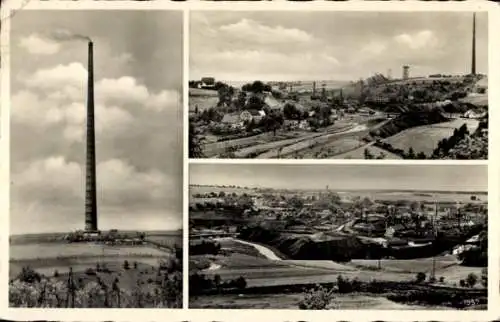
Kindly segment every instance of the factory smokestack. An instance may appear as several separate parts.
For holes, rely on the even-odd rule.
[[[93,63],[93,45],[92,41],[88,41],[88,68],[87,99],[87,116],[86,139],[86,163],[85,212],[85,229],[88,231],[97,231],[97,212],[96,189],[96,168],[95,145],[94,107],[94,86]]]
[[[476,15],[477,14],[473,13],[473,17],[472,44],[472,56],[471,69],[471,73],[472,75],[476,75]]]

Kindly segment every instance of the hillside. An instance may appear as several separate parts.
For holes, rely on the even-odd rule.
[[[424,125],[428,125],[448,121],[439,110],[436,109],[431,111],[413,111],[399,115],[399,116],[391,120],[380,128],[372,131],[370,133],[373,137],[382,138],[386,138],[390,136],[394,135],[404,130],[414,127]]]

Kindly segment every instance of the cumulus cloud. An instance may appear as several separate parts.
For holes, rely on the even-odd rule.
[[[86,107],[84,103],[80,102],[64,102],[51,98],[44,98],[30,91],[24,90],[13,95],[11,100],[12,102],[11,115],[13,124],[23,124],[31,127],[44,128],[59,125],[63,127],[63,137],[71,141],[82,141],[84,132],[86,116]],[[129,112],[116,106],[108,106],[101,104],[95,105],[96,123],[96,129],[97,133],[112,134],[116,134],[126,129],[128,125],[132,123],[133,117]]]
[[[226,37],[242,39],[251,43],[273,44],[294,43],[302,43],[314,40],[313,36],[302,30],[294,28],[287,28],[280,26],[273,27],[262,24],[253,20],[244,18],[233,24],[223,25],[218,28],[221,33],[220,37]]]
[[[462,43],[452,39],[462,39],[464,34],[470,32],[470,19],[460,16],[464,14],[439,15],[439,19],[429,19],[428,14],[412,13],[407,15],[356,13],[340,13],[333,15],[322,13],[282,13],[273,15],[257,12],[226,13],[197,13],[192,15],[190,43],[190,76],[194,79],[210,75],[222,80],[236,80],[247,81],[253,77],[264,80],[272,80],[274,76],[280,76],[284,79],[338,79],[349,80],[368,77],[376,72],[384,72],[389,69],[395,70],[403,64],[410,64],[417,75],[446,71],[450,73],[463,70],[463,58],[470,50]],[[460,28],[452,32],[452,25]]]
[[[194,31],[191,37],[191,48],[195,48],[191,53],[191,74],[202,77],[204,75],[216,75],[220,78],[222,74],[233,79],[239,79],[253,77],[264,80],[276,76],[288,78],[300,75],[309,78],[314,74],[322,74],[326,77],[340,65],[339,59],[332,50],[332,46],[302,29],[262,23],[255,19],[242,18],[233,23],[226,23],[219,26],[213,25],[204,16],[196,15]]]
[[[88,65],[86,37],[78,37],[85,41],[63,41],[74,39],[73,32],[91,36],[94,42],[96,151],[99,229],[175,229],[181,225],[182,193],[182,141],[178,138],[182,130],[180,96],[182,85],[182,36],[182,16],[177,13],[166,18],[165,13],[148,19],[158,20],[144,30],[149,35],[139,47],[124,29],[143,18],[131,13],[113,21],[123,27],[106,30],[100,22],[106,21],[106,13],[101,13],[67,12],[47,16],[28,12],[16,18],[12,36],[12,68],[10,117],[12,142],[10,174],[11,182],[11,233],[67,231],[82,228],[84,224],[85,145]],[[71,32],[54,34],[54,28],[65,21],[75,22]],[[161,34],[154,34],[159,24],[163,26]],[[93,23],[89,23],[88,13],[95,18]]]
[[[437,37],[432,31],[428,30],[424,30],[411,34],[406,33],[395,36],[394,38],[397,42],[406,46],[412,49],[419,49],[435,47],[439,43]]]
[[[386,51],[387,47],[385,43],[381,41],[377,41],[373,40],[367,44],[362,47],[361,52],[363,53],[375,55],[379,55]]]
[[[250,50],[242,50],[226,51],[211,53],[207,53],[203,55],[196,55],[196,59],[193,63],[193,69],[195,72],[198,68],[206,70],[211,66],[214,68],[213,73],[217,72],[218,66],[225,66],[225,70],[235,71],[233,77],[237,77],[243,74],[247,75],[251,74],[262,75],[258,78],[268,75],[306,75],[316,73],[322,73],[326,74],[333,71],[340,63],[337,58],[328,53],[322,52],[312,52],[308,51],[304,52],[284,53],[268,51]]]
[[[31,34],[30,36],[24,37],[19,40],[19,46],[27,50],[30,54],[41,55],[51,55],[57,53],[60,49],[60,44],[52,40],[41,37],[37,34]]]
[[[166,197],[166,178],[163,173],[157,170],[150,170],[146,172],[139,172],[134,167],[120,159],[111,159],[99,164],[97,169],[100,184],[104,190],[108,190],[113,193],[108,193],[106,197],[107,202],[119,204],[121,202],[133,200],[140,202],[151,200],[160,200]]]
[[[172,90],[164,90],[156,93],[149,91],[147,87],[139,83],[134,77],[128,76],[124,76],[119,78],[106,78],[98,80],[95,85],[95,99],[103,104],[134,105],[140,107],[144,107],[159,112],[177,105],[180,100],[180,93]],[[45,92],[50,100],[57,101],[68,101],[83,100],[85,96],[87,77],[87,71],[81,63],[71,63],[67,65],[60,65],[50,68],[40,69],[30,75],[24,75],[22,78],[27,86],[31,89]]]
[[[83,198],[84,192],[84,166],[78,163],[68,161],[64,156],[51,156],[46,158],[33,161],[19,173],[13,174],[13,184],[17,187],[16,192],[23,195],[27,199],[32,199],[38,202],[56,201],[66,203],[71,203]],[[144,172],[139,171],[131,165],[122,160],[112,159],[98,163],[96,172],[99,178],[98,186],[99,194],[103,199],[103,206],[110,207],[131,202],[145,204],[166,197],[167,180],[164,174],[155,169]]]
[[[87,79],[87,69],[80,63],[75,62],[67,65],[59,65],[49,68],[40,69],[31,75],[24,78],[25,84],[29,87],[47,90],[48,89],[60,89],[68,86],[81,87]]]

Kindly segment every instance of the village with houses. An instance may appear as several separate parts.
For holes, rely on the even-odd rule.
[[[237,86],[210,77],[189,81],[190,154],[191,158],[275,158],[316,159],[326,158],[343,159],[486,159],[488,144],[488,76],[473,73],[462,75],[430,75],[423,77],[409,77],[409,66],[402,66],[402,78],[394,79],[386,75],[376,74],[367,79],[349,82],[323,81],[268,82],[256,81]]]
[[[451,191],[427,189],[372,189],[375,183],[385,188],[385,181],[395,182],[401,179],[388,177],[388,172],[398,172],[397,166],[367,166],[362,169],[359,165],[337,169],[336,176],[331,175],[336,166],[324,165],[317,172],[306,165],[277,165],[271,170],[264,170],[271,165],[258,164],[251,166],[242,164],[218,166],[225,169],[239,169],[220,184],[190,184],[189,217],[189,235],[190,307],[203,308],[295,308],[307,302],[307,293],[304,299],[303,288],[312,290],[318,294],[317,284],[333,291],[329,308],[349,308],[354,301],[362,308],[389,307],[420,309],[467,308],[484,308],[487,285],[487,254],[488,196],[485,190]],[[296,177],[314,177],[318,174],[325,178],[321,181],[341,182],[336,186],[347,186],[343,179],[347,175],[380,176],[373,183],[363,182],[365,189],[339,189],[329,186],[313,188],[298,186]],[[193,166],[193,181],[210,176],[220,178],[221,172],[217,166]],[[431,183],[431,174],[442,179],[445,166],[430,172],[427,166],[413,166],[420,169],[418,174]],[[483,169],[464,166],[457,171],[480,180],[486,179]],[[275,188],[263,186],[264,176],[270,178],[265,182],[286,182],[289,188]],[[256,186],[236,185],[237,179],[247,176],[260,185]]]

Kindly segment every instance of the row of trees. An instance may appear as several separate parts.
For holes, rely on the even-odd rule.
[[[378,294],[383,293],[387,293],[384,283],[373,280],[367,283],[359,281],[357,278],[351,280],[340,275],[337,278],[335,287],[329,288],[319,285],[304,292],[303,297],[298,305],[300,310],[321,310],[328,309],[333,307],[336,293],[344,294],[356,292],[366,292]],[[439,305],[449,305],[453,307],[463,307],[470,303],[479,304],[483,303],[487,300],[484,297],[471,302],[467,296],[457,296],[446,291],[435,290],[430,292],[425,290],[409,290],[399,291],[395,289],[389,292],[387,298],[396,302],[415,303],[421,303]],[[476,275],[472,273],[460,281],[460,286],[472,288],[480,281],[483,286],[487,288],[487,271],[483,270],[480,280]],[[415,280],[411,282],[420,284],[427,283],[436,283],[436,278],[431,277],[427,280],[426,274],[422,272],[416,274]],[[444,277],[440,277],[439,282],[444,283]]]
[[[270,85],[266,84],[261,81],[257,80],[252,83],[248,83],[242,86],[242,90],[246,92],[259,93],[267,92],[271,92],[272,91],[272,87]]]
[[[211,278],[202,274],[194,273],[189,276],[189,294],[194,295],[203,294],[204,292],[216,290],[216,291],[221,292],[224,290],[233,289],[237,289],[241,290],[246,288],[247,284],[246,279],[241,276],[235,279],[224,281],[221,279],[220,275],[216,274]]]

